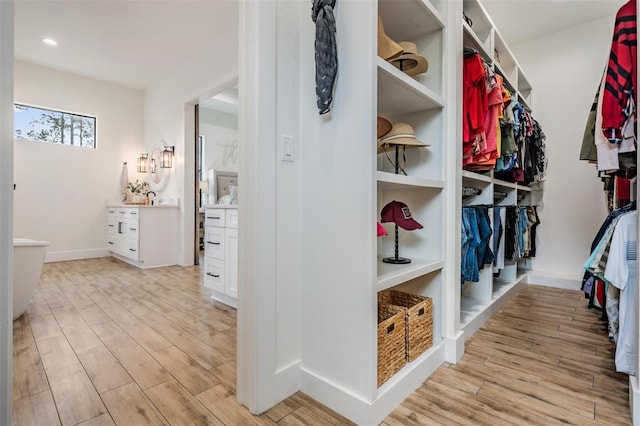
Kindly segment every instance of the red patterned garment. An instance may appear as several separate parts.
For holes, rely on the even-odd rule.
[[[606,72],[605,89],[603,93],[602,116],[603,116],[602,129],[609,142],[619,144],[623,138],[622,132],[624,124],[631,111],[636,91],[637,36],[636,31],[636,0],[630,0],[617,12],[610,55]]]

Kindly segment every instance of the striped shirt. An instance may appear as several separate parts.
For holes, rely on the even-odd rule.
[[[628,109],[629,99],[635,96],[636,80],[636,67],[637,55],[636,14],[635,0],[630,0],[617,12],[610,55],[606,72],[606,80],[603,94],[602,116],[603,114],[602,130],[610,142],[620,144],[623,138],[622,131],[625,120],[631,113]]]

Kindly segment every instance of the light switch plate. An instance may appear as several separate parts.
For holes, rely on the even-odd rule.
[[[294,162],[295,158],[294,149],[294,140],[293,136],[286,135],[282,135],[281,140],[281,148],[282,156],[281,160],[284,162]]]

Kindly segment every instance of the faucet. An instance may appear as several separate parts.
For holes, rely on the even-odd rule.
[[[157,194],[153,191],[148,191],[146,195],[150,202],[150,205],[154,205],[154,201]],[[152,195],[153,193],[153,198],[149,198],[151,193]]]

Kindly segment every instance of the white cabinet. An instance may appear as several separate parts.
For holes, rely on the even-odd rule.
[[[147,268],[173,265],[177,263],[177,248],[178,206],[155,206],[141,207],[119,206],[108,206],[108,234],[107,245],[114,257],[141,268]]]
[[[237,228],[238,224],[236,207],[232,208],[205,208],[205,255],[203,272],[205,287],[211,290],[213,299],[233,307],[237,307],[238,245]]]

